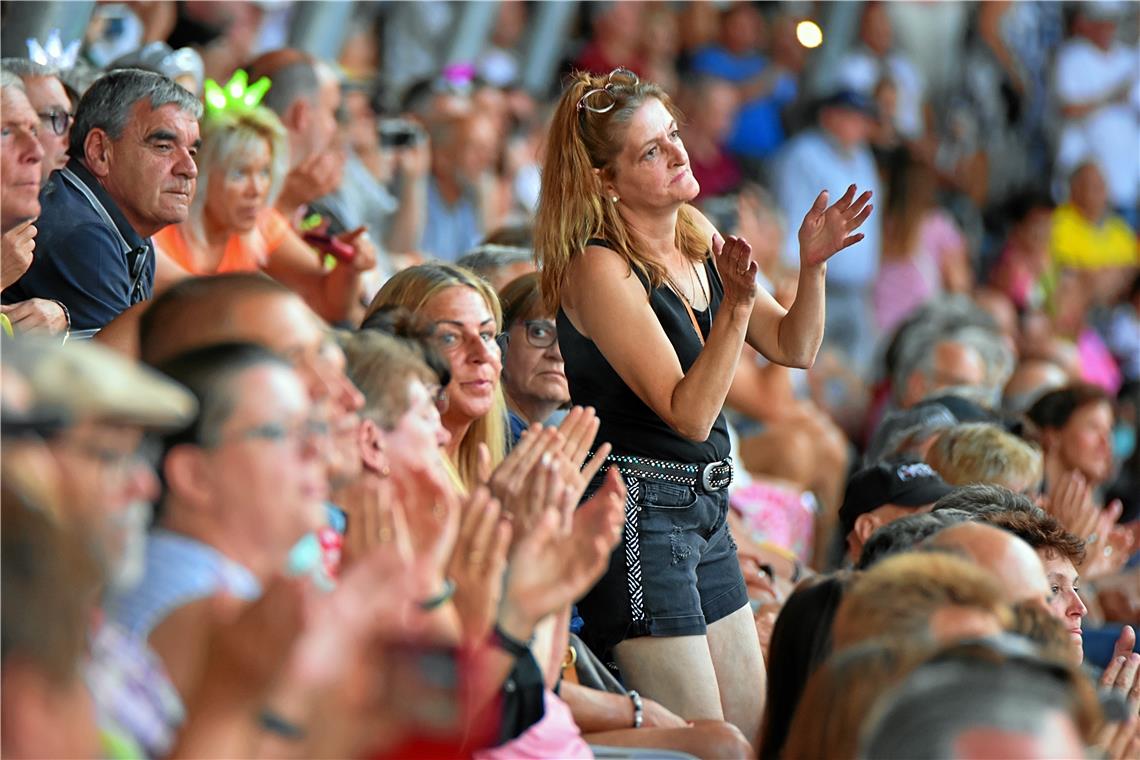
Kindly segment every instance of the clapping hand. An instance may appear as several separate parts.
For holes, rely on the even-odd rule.
[[[855,200],[856,186],[852,184],[843,196],[831,206],[826,206],[829,199],[828,191],[822,191],[804,218],[798,233],[801,267],[813,267],[822,265],[836,253],[862,240],[865,235],[855,232],[869,217],[874,207],[868,204],[873,194],[867,190]]]
[[[712,249],[717,270],[722,280],[724,288],[723,303],[730,307],[741,306],[751,308],[757,292],[756,277],[759,265],[752,259],[752,249],[749,243],[742,238],[730,236],[726,239],[721,237],[718,232],[712,239]]]
[[[33,224],[33,220],[29,220],[16,226],[4,233],[0,242],[0,282],[4,288],[19,280],[32,264],[34,258],[35,240],[37,229]]]

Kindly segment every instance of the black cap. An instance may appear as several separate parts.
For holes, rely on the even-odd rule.
[[[843,108],[860,112],[872,119],[879,119],[878,105],[870,96],[849,88],[843,88],[827,96],[820,101],[819,108]]]
[[[861,515],[888,504],[905,507],[920,507],[934,502],[954,490],[927,463],[915,461],[883,462],[866,468],[854,474],[848,484],[843,504],[839,512],[840,521],[845,535],[853,529],[856,519]]]

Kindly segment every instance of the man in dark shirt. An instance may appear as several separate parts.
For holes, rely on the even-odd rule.
[[[2,295],[5,304],[34,297],[58,300],[68,307],[74,330],[97,330],[134,303],[149,299],[153,291],[155,258],[149,237],[168,225],[185,221],[195,189],[197,169],[193,158],[200,142],[198,124],[202,106],[191,94],[164,76],[138,70],[119,70],[99,79],[81,99],[70,135],[70,161],[41,193],[42,213],[37,223],[36,258],[28,272]]]

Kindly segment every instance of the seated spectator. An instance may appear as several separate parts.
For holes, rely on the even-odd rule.
[[[943,404],[932,398],[908,408],[888,411],[874,432],[865,452],[863,462],[867,465],[896,458],[912,458],[925,461],[926,453],[939,433],[958,424],[958,418]]]
[[[1078,666],[1083,659],[1082,621],[1088,611],[1080,596],[1078,568],[1083,565],[1086,555],[1084,542],[1064,529],[1059,522],[1046,515],[1027,512],[1004,512],[981,516],[982,521],[1012,533],[1028,543],[1037,553],[1043,564],[1050,585],[1049,612],[1055,619],[1064,624],[1072,659]]]
[[[38,229],[32,224],[42,211],[38,195],[41,185],[45,151],[37,137],[40,120],[28,99],[25,86],[17,76],[4,69],[0,94],[0,106],[3,110],[4,136],[0,152],[3,162],[3,170],[0,176],[0,232],[2,236],[0,266],[0,283],[6,295],[11,291],[10,286],[19,281],[35,261],[34,254]],[[6,333],[32,331],[55,333],[66,332],[69,326],[67,307],[56,301],[42,298],[26,298],[22,301],[6,299],[0,310],[0,323]]]
[[[845,540],[847,558],[852,562],[859,558],[867,541],[879,528],[907,515],[928,512],[938,500],[953,490],[930,465],[920,462],[877,463],[856,473],[848,483],[845,500],[839,512],[841,530]]]
[[[640,3],[627,0],[620,0],[602,5],[592,6],[591,23],[593,35],[586,47],[578,54],[574,64],[576,68],[598,75],[604,75],[619,67],[624,67],[639,74],[645,73],[643,64],[638,55],[639,34],[643,9]]]
[[[892,688],[929,654],[930,643],[920,639],[885,637],[867,640],[838,652],[818,669],[809,680],[793,721],[783,756],[789,760],[808,760],[825,757],[855,757],[863,725],[873,711],[877,698]]]
[[[832,652],[832,621],[844,594],[853,577],[850,573],[842,572],[807,580],[788,597],[775,622],[766,658],[769,663],[767,693],[760,742],[760,757],[764,760],[781,757],[796,709],[809,678]]]
[[[1016,197],[1009,203],[1006,214],[1010,227],[994,268],[990,275],[991,284],[1005,294],[1019,310],[1041,306],[1044,300],[1044,281],[1051,268],[1050,245],[1054,204],[1048,196],[1043,194],[1026,193]]]
[[[953,218],[936,204],[937,181],[932,170],[904,153],[889,169],[887,206],[884,214],[882,257],[874,287],[874,300],[877,328],[881,334],[889,334],[915,309],[942,292],[969,292],[973,278],[965,239]]]
[[[1080,384],[1067,386],[1050,392],[1039,398],[1026,413],[1028,420],[1036,426],[1038,439],[1044,454],[1044,477],[1047,493],[1057,484],[1063,474],[1073,470],[1078,471],[1094,489],[1105,483],[1113,471],[1113,462],[1111,442],[1114,415],[1111,399],[1100,389],[1093,385]]]
[[[3,756],[14,758],[61,757],[98,757],[102,752],[95,721],[95,705],[83,677],[83,660],[88,655],[87,633],[99,577],[98,567],[81,537],[68,526],[58,525],[36,504],[28,503],[12,490],[6,477],[2,494],[0,557],[2,585],[2,649],[0,653],[0,679],[5,695],[0,713]]]
[[[755,174],[764,159],[771,158],[784,142],[785,132],[782,120],[782,110],[799,94],[796,73],[767,58],[760,51],[765,45],[765,21],[759,9],[746,3],[730,5],[721,12],[719,43],[702,48],[694,53],[691,64],[695,73],[724,80],[733,85],[739,106],[727,139],[727,147],[736,156],[748,162],[750,173]],[[788,218],[799,218],[804,209],[789,210]],[[834,193],[840,190],[838,185],[831,188]]]
[[[1017,640],[1007,645],[998,642],[963,645],[943,652],[912,672],[898,688],[883,696],[864,728],[858,758],[876,758],[1001,756],[1006,757],[1082,757],[1098,718],[1095,698],[1081,682],[1082,675],[1069,668],[1058,669],[1055,662],[1042,659]]]
[[[1052,259],[1058,266],[1083,270],[1122,269],[1133,270],[1140,265],[1140,255],[1135,233],[1122,218],[1111,212],[1104,178],[1096,163],[1088,161],[1075,168],[1070,176],[1068,202],[1058,207],[1053,214],[1051,240]]]
[[[1009,532],[975,522],[965,522],[947,528],[926,540],[922,546],[955,552],[970,559],[980,567],[992,574],[1001,584],[1002,598],[1008,605],[1025,601],[1048,609],[1048,601],[1052,596],[1042,563],[1038,556],[1026,542]]]
[[[818,107],[817,128],[805,130],[787,142],[777,157],[773,174],[775,192],[786,218],[798,219],[813,202],[808,186],[824,185],[834,196],[851,183],[872,191],[874,197],[881,197],[881,183],[867,142],[874,125],[875,107],[869,98],[844,89],[827,97]],[[846,357],[857,372],[866,375],[869,370],[876,337],[871,314],[871,293],[881,254],[881,219],[874,213],[863,227],[864,238],[856,248],[830,262],[826,286],[827,308],[824,346],[834,348]],[[789,264],[795,261],[795,236],[787,235],[782,259]],[[814,184],[804,182],[804,177],[812,177]]]
[[[146,572],[141,584],[112,602],[113,616],[132,634],[148,641],[164,662],[177,689],[184,698],[193,693],[205,653],[202,647],[215,617],[213,596],[221,592],[247,602],[258,598],[270,581],[285,571],[290,548],[308,531],[316,531],[324,521],[321,505],[328,487],[316,440],[324,421],[315,421],[310,400],[301,379],[284,360],[252,344],[221,344],[196,350],[162,363],[163,371],[189,388],[199,401],[199,414],[187,430],[165,436],[162,469],[166,489],[146,552]]]
[[[1008,414],[1023,415],[1043,394],[1067,385],[1069,380],[1067,373],[1058,365],[1048,360],[1027,358],[1020,361],[1003,389],[1002,410]]]
[[[996,579],[985,570],[965,559],[943,553],[912,552],[887,558],[857,577],[839,606],[833,626],[833,639],[837,651],[876,637],[893,636],[939,642],[998,634],[1009,620],[1009,612],[1003,590]]]
[[[952,525],[974,519],[971,514],[961,510],[947,509],[904,516],[877,529],[864,544],[854,568],[858,570],[866,570],[887,557],[915,550],[927,538]]]
[[[331,323],[345,321],[358,301],[361,274],[375,266],[375,250],[361,232],[337,236],[346,254],[331,271],[324,265],[321,254],[311,248],[292,230],[289,220],[270,204],[282,183],[288,162],[286,133],[272,110],[246,103],[247,92],[236,98],[229,90],[239,79],[220,91],[229,100],[222,109],[210,100],[202,125],[202,144],[196,159],[199,170],[198,189],[185,222],[167,227],[154,236],[158,259],[155,289],[162,290],[184,277],[229,272],[263,272],[298,292],[317,313]]]
[[[334,69],[303,51],[285,48],[264,53],[247,66],[249,82],[256,82],[267,76],[273,84],[261,103],[278,116],[288,135],[288,158],[287,172],[274,206],[296,226],[306,205],[334,190],[341,183],[343,171],[343,154],[333,149],[337,131],[337,113],[341,100],[340,85]]]
[[[52,255],[37,257],[25,275],[5,292],[5,303],[32,298],[58,299],[69,311],[73,329],[99,329],[131,305],[150,298],[154,282],[154,254],[150,237],[168,225],[185,221],[193,198],[198,170],[193,159],[199,143],[198,123],[202,105],[183,89],[162,76],[133,69],[110,73],[94,84],[79,103],[70,137],[70,163],[56,176],[52,191],[43,193],[37,238],[38,246]]]
[[[5,362],[20,369],[35,389],[36,408],[66,410],[67,425],[43,432],[47,449],[56,465],[53,481],[59,500],[57,519],[61,525],[81,532],[92,555],[100,563],[100,596],[105,599],[134,590],[145,575],[146,532],[159,487],[146,435],[179,428],[191,420],[196,407],[192,394],[166,378],[98,345],[81,343],[64,346],[31,342],[26,338],[5,348]],[[96,698],[100,728],[105,737],[138,753],[158,757],[171,751],[186,711],[161,662],[143,641],[128,635],[116,622],[101,614],[90,631],[92,652],[84,670]]]
[[[533,255],[533,240],[523,246],[506,243],[485,242],[468,251],[457,261],[457,265],[473,271],[488,282],[498,292],[511,281],[535,270]]]
[[[1134,160],[1121,160],[1123,156],[1135,156],[1135,144],[1140,137],[1140,118],[1136,109],[1140,86],[1136,64],[1136,50],[1116,34],[1124,5],[1110,2],[1095,2],[1076,5],[1069,36],[1057,49],[1053,73],[1055,94],[1062,121],[1056,145],[1056,169],[1063,174],[1073,170],[1080,161],[1091,158],[1107,181],[1107,201],[1119,211],[1131,215],[1130,222],[1135,230],[1137,201],[1140,190],[1140,168]]]
[[[737,89],[729,82],[714,76],[704,76],[687,85],[682,95],[683,108],[690,117],[683,126],[683,137],[692,172],[700,187],[700,201],[731,193],[737,189],[743,178],[739,165],[726,148],[738,107]]]
[[[897,93],[896,99],[895,128],[905,140],[918,140],[926,133],[925,84],[921,73],[907,54],[895,44],[888,3],[870,2],[864,6],[860,22],[858,43],[841,58],[835,69],[842,84],[869,97],[884,77],[893,82]]]
[[[530,425],[537,422],[549,425],[553,416],[571,402],[553,314],[546,314],[541,294],[538,273],[532,273],[515,279],[500,291],[504,327],[499,339],[503,366],[502,381],[509,419],[509,430],[512,446]]]
[[[46,186],[51,173],[64,167],[68,161],[68,141],[73,111],[73,105],[59,78],[56,69],[21,58],[5,58],[0,61],[0,67],[21,79],[29,102],[40,120],[39,139],[44,151],[44,159],[41,166],[42,176],[41,186]]]
[[[452,377],[447,389],[448,407],[442,422],[452,437],[445,452],[465,491],[476,486],[481,446],[488,448],[491,468],[502,462],[506,444],[506,412],[500,380],[502,369],[501,353],[495,339],[501,331],[502,318],[498,297],[486,282],[467,270],[443,263],[419,265],[402,271],[386,283],[370,305],[366,317],[387,306],[400,306],[407,309],[430,330],[430,342],[450,361]]]
[[[900,348],[892,381],[892,394],[898,407],[905,410],[924,400],[957,389],[984,388],[987,378],[987,360],[971,338],[984,337],[974,330],[972,335],[965,330],[941,333],[933,326],[911,330]]]
[[[438,119],[428,124],[432,150],[431,171],[428,179],[426,221],[418,249],[428,256],[444,261],[454,261],[480,241],[485,230],[495,228],[499,222],[494,194],[493,162],[499,151],[499,138],[489,117],[476,111],[459,116]]]
[[[1015,492],[1035,495],[1039,492],[1043,474],[1041,450],[995,425],[988,423],[965,423],[941,432],[926,454],[926,461],[946,482],[954,486],[976,483],[989,483],[1003,486]]]

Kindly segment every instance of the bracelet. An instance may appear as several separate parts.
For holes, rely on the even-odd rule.
[[[304,729],[267,708],[262,708],[257,717],[258,725],[265,731],[291,741],[300,741],[305,739],[306,733]]]
[[[633,728],[636,729],[642,727],[644,720],[643,702],[639,693],[635,690],[629,690],[628,695],[633,705],[634,711]]]
[[[497,621],[492,631],[491,640],[498,647],[516,658],[520,658],[526,655],[530,651],[529,642],[524,642],[517,639],[503,631]]]
[[[452,598],[456,589],[455,583],[450,578],[445,578],[442,590],[435,595],[419,603],[420,608],[425,611],[431,611],[440,607]]]
[[[58,300],[52,299],[52,302],[58,305],[61,309],[65,317],[66,325],[63,337],[62,342],[66,343],[66,342],[70,336],[71,328],[71,324],[72,324],[69,310],[63,302]]]

